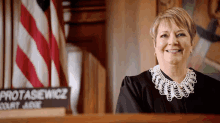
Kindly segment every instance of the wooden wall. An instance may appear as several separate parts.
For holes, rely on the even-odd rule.
[[[76,1],[69,0],[65,0],[63,5],[64,9],[64,17],[67,42],[79,47],[83,53],[82,60],[82,75],[80,92],[77,110],[78,113],[86,113],[84,114],[93,113],[106,113],[105,107],[106,91],[106,58],[107,60],[106,53],[106,29],[105,25],[106,15],[105,9],[106,9],[104,0],[74,0]]]
[[[86,0],[80,0],[76,1],[70,1],[70,5],[68,5],[64,6],[64,13],[68,16],[69,12],[70,16],[65,18],[65,24],[69,26],[68,29],[67,42],[73,43],[78,46],[83,48],[90,52],[96,57],[100,60],[101,64],[106,67],[106,57],[105,59],[106,53],[106,44],[105,33],[106,35],[105,28],[105,1],[101,0],[92,0],[94,1]]]
[[[150,26],[154,19],[156,15],[156,1],[154,0],[107,0],[106,4],[107,8],[107,39],[108,65],[107,69],[108,73],[108,80],[111,88],[107,88],[112,92],[112,96],[108,98],[111,99],[113,103],[113,112],[115,112],[116,104],[118,96],[120,89],[121,83],[125,75],[136,75],[152,67],[157,63],[154,56],[154,52],[153,43],[149,34]]]

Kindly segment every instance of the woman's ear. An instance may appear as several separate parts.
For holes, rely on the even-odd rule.
[[[195,43],[194,40],[191,41],[191,45],[193,48]]]
[[[156,41],[154,37],[153,40],[154,48],[156,48]]]
[[[194,41],[192,41],[190,51],[190,53],[192,53],[194,44]]]

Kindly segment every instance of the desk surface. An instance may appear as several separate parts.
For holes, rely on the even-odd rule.
[[[36,123],[147,123],[145,122],[151,123],[155,123],[160,122],[164,123],[171,122],[179,122],[177,123],[186,122],[192,123],[203,122],[216,122],[220,121],[220,115],[202,114],[114,114],[116,115],[108,114],[90,114],[86,115],[76,115],[56,116],[46,117],[26,118],[18,118],[4,119],[0,119],[0,122],[5,123],[9,122],[10,123]]]

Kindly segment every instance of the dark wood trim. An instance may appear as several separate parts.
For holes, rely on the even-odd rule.
[[[105,23],[107,21],[103,20],[99,20],[101,21],[91,21],[77,22],[70,22],[72,21],[65,22],[65,24],[72,25],[86,24],[94,24]]]
[[[104,6],[97,6],[95,7],[81,7],[77,8],[65,7],[63,10],[63,12],[67,12],[71,11],[72,12],[76,12],[89,11],[105,11],[106,9],[106,7]]]

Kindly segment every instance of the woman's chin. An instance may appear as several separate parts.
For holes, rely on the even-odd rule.
[[[180,59],[175,58],[177,59],[168,59],[165,61],[169,64],[173,65],[177,65],[181,63],[182,65],[182,60]]]
[[[168,63],[172,65],[177,65],[181,62],[177,61],[169,61]]]

